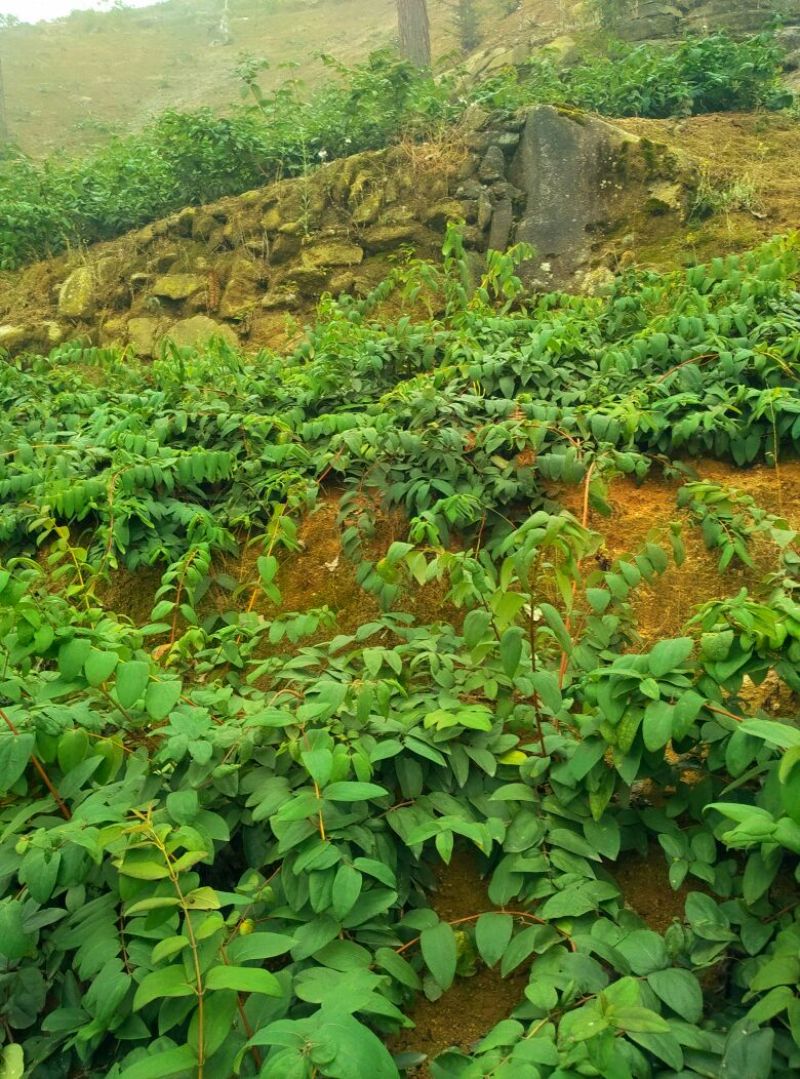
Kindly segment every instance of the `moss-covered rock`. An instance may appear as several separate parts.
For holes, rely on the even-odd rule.
[[[95,311],[97,304],[96,285],[94,276],[91,269],[87,266],[82,266],[72,272],[59,288],[58,309],[60,315],[69,318],[82,319],[89,318]]]
[[[179,301],[187,299],[205,288],[207,283],[205,278],[196,274],[178,273],[165,275],[156,279],[151,288],[151,294],[156,297],[168,299],[174,301]]]

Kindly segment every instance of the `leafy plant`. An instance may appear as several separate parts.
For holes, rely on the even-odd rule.
[[[747,496],[686,477],[691,456],[779,461],[798,441],[796,241],[670,275],[626,275],[604,299],[548,295],[526,304],[515,269],[525,250],[492,256],[484,279],[471,291],[461,236],[450,230],[441,267],[410,260],[368,299],[325,300],[316,323],[290,356],[242,357],[229,349],[175,350],[150,366],[74,345],[7,363],[0,372],[3,560],[0,571],[0,1060],[8,1075],[297,1079],[398,1078],[402,1062],[386,1047],[421,993],[433,1001],[480,968],[528,974],[520,1004],[468,1052],[450,1048],[430,1064],[435,1078],[791,1074],[800,1066],[797,993],[797,725],[747,711],[744,687],[774,677],[799,692],[800,625],[794,531]],[[589,510],[607,511],[607,484],[620,473],[644,480],[654,467],[684,481],[678,500],[728,566],[760,534],[781,552],[765,598],[744,593],[704,604],[679,635],[645,647],[637,635],[631,600],[683,555],[679,522],[617,559],[606,558]],[[373,607],[346,633],[329,608],[287,609],[282,565],[300,545],[296,521],[322,495],[339,500],[343,545]],[[629,909],[614,872],[620,856],[661,849],[674,887],[689,882],[684,917],[660,934]],[[432,904],[436,866],[467,848],[488,881],[489,902],[455,919],[440,916]],[[137,571],[157,564],[162,582],[140,626],[102,601],[121,570]],[[368,559],[366,538],[376,539],[376,494],[408,516],[408,533]],[[416,589],[433,586],[447,601],[420,620],[404,609]],[[578,491],[579,516],[565,512],[557,497],[570,484]],[[392,317],[377,317],[377,302],[393,293]]]

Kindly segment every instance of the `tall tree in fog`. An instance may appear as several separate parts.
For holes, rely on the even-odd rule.
[[[421,67],[430,67],[431,60],[430,28],[426,0],[397,0],[398,16],[401,52],[415,65]]]

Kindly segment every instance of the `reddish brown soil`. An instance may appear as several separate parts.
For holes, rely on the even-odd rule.
[[[457,978],[454,984],[438,1001],[431,1002],[420,993],[408,1014],[416,1026],[394,1036],[388,1044],[393,1053],[417,1052],[426,1054],[429,1060],[452,1046],[467,1050],[488,1033],[498,1022],[507,1017],[523,999],[528,977],[525,966],[503,979],[498,970],[482,967],[473,977]],[[443,865],[439,873],[439,887],[432,899],[433,907],[443,920],[452,921],[496,908],[488,898],[486,882],[482,879],[474,858],[467,852],[456,852],[449,867]],[[412,1072],[414,1079],[429,1079],[429,1069],[424,1065]]]

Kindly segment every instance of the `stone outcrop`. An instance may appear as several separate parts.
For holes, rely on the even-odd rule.
[[[460,220],[476,276],[486,248],[502,249],[519,240],[532,244],[538,255],[524,270],[533,287],[595,288],[609,237],[632,230],[628,219],[638,214],[669,223],[683,213],[692,172],[664,147],[640,140],[608,124],[576,113],[543,106],[517,115],[491,115],[477,106],[466,112],[460,129],[448,143],[364,153],[331,163],[302,178],[284,181],[203,207],[186,209],[120,239],[89,249],[78,264],[66,255],[23,271],[6,307],[0,295],[0,350],[50,347],[64,337],[78,337],[103,345],[127,345],[136,357],[158,357],[167,337],[185,346],[201,346],[213,336],[252,347],[284,341],[288,315],[302,321],[325,292],[367,294],[384,278],[407,248],[420,258],[437,258],[448,221]]]
[[[568,288],[580,274],[592,269],[592,255],[598,240],[629,226],[629,222],[637,212],[682,216],[686,209],[690,168],[664,147],[657,147],[594,117],[543,105],[529,112],[509,172],[514,187],[524,192],[525,204],[514,231],[514,239],[531,245],[537,255],[527,268],[529,280],[538,287]],[[493,224],[501,236],[506,231],[509,214],[508,204],[502,206],[503,222],[502,232],[493,217]]]

